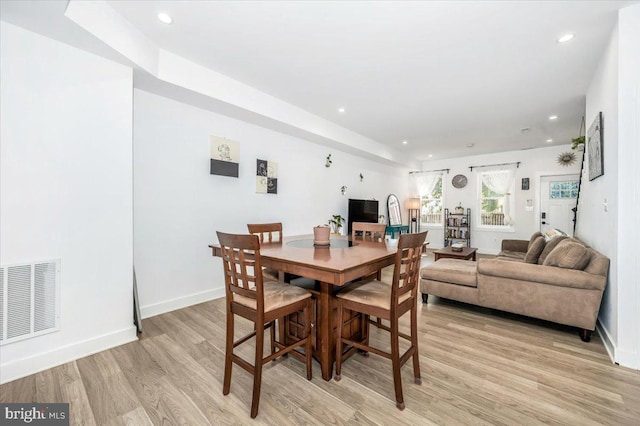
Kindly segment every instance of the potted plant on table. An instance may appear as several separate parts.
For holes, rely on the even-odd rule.
[[[315,246],[328,246],[330,243],[330,227],[326,225],[318,225],[313,228],[314,234],[314,239],[313,241]]]
[[[340,234],[345,220],[340,214],[336,214],[338,215],[332,215],[331,219],[329,220],[329,224],[331,227],[331,232],[335,234]]]

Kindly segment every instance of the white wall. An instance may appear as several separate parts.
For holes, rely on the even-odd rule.
[[[386,215],[386,198],[389,193],[396,193],[402,201],[406,197],[408,184],[407,171],[361,158],[142,91],[134,90],[134,258],[143,317],[149,316],[224,295],[221,260],[212,257],[207,245],[217,241],[215,231],[246,233],[246,223],[282,221],[285,235],[310,234],[314,225],[326,223],[333,213],[347,217],[347,198],[378,199],[381,213]],[[232,139],[240,143],[240,178],[209,175],[210,135]],[[278,162],[278,195],[255,193],[255,168],[257,158]],[[325,158],[331,152],[333,164],[330,168],[325,168]],[[341,195],[339,188],[344,185],[348,186],[347,195]],[[361,172],[365,181],[358,180]]]
[[[619,24],[614,30],[587,92],[586,118],[588,127],[599,111],[603,113],[603,139],[604,175],[586,184],[580,204],[579,212],[584,212],[578,220],[580,236],[611,258],[608,284],[604,296],[599,317],[603,340],[617,363],[634,368],[640,368],[640,316],[638,312],[640,302],[638,254],[640,250],[637,220],[640,203],[638,188],[640,173],[637,165],[640,160],[639,142],[640,114],[639,100],[640,81],[640,4],[619,10]],[[603,199],[607,199],[608,209],[603,206]]]
[[[637,186],[640,181],[640,109],[640,4],[622,9],[619,13],[619,67],[618,80],[619,88],[618,107],[619,139],[618,162],[618,179],[621,192],[618,198],[618,274],[619,278],[618,317],[618,345],[615,358],[620,364],[640,369],[640,266],[637,261],[640,250],[640,232],[638,225],[638,218],[640,210],[640,191]]]
[[[422,164],[422,170],[450,169],[449,174],[444,174],[445,207],[452,209],[461,203],[464,208],[471,208],[472,220],[471,245],[478,248],[479,252],[496,254],[500,251],[500,247],[502,239],[529,239],[532,233],[539,230],[539,176],[544,175],[579,173],[582,156],[582,152],[575,152],[577,160],[572,166],[560,166],[557,162],[558,154],[571,150],[569,144],[529,150],[463,157],[453,159],[426,161]],[[511,214],[514,220],[514,229],[510,232],[496,231],[479,229],[475,226],[478,212],[477,202],[478,198],[478,172],[469,170],[469,166],[476,166],[515,162],[522,162],[516,170],[515,190],[513,194],[515,207]],[[443,227],[438,227],[425,227],[429,232],[431,247],[443,247]],[[467,186],[459,189],[452,186],[451,181],[456,174],[462,174],[468,178]],[[530,178],[530,190],[521,190],[521,178]],[[532,199],[534,203],[534,211],[526,211],[526,199]]]
[[[611,266],[609,274],[609,281],[606,288],[599,317],[601,324],[614,342],[617,342],[617,287],[618,283],[617,272],[617,218],[618,180],[617,171],[618,157],[618,106],[618,30],[616,26],[598,66],[587,92],[586,117],[586,128],[590,127],[598,112],[603,112],[603,143],[604,175],[592,181],[588,180],[588,157],[585,166],[584,185],[581,191],[577,232],[585,242],[595,247],[611,259]],[[603,203],[606,197],[609,211],[605,211]]]
[[[0,56],[2,80],[0,90],[1,138],[0,260],[2,264],[9,264],[61,258],[61,331],[1,347],[0,381],[5,382],[136,338],[132,320],[132,73],[130,69],[22,29],[2,22]]]

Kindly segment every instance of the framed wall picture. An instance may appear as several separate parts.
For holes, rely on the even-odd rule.
[[[214,136],[210,136],[210,174],[232,177],[239,177],[239,146],[238,142],[231,140]]]
[[[522,178],[521,185],[521,189],[524,190],[529,190],[530,188],[530,179],[528,178]]]
[[[269,161],[265,160],[257,159],[256,166],[256,193],[277,194],[278,184],[278,166],[276,162]]]
[[[603,131],[602,112],[599,112],[594,120],[587,133],[587,147],[588,162],[589,180],[591,181],[604,174],[603,151]]]

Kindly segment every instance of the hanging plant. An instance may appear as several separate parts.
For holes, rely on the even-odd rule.
[[[575,150],[583,149],[585,141],[585,136],[580,136],[572,139],[572,144],[571,149]]]
[[[558,164],[565,167],[572,165],[576,160],[576,155],[572,152],[567,152],[569,151],[562,153],[558,156],[557,161]]]

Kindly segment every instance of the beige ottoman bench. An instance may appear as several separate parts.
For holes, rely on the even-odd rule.
[[[428,296],[429,294],[444,298],[456,300],[472,304],[478,304],[478,294],[476,274],[476,262],[472,261],[455,259],[441,259],[421,269],[420,274],[421,278],[420,283],[420,288],[423,303],[427,303]]]

